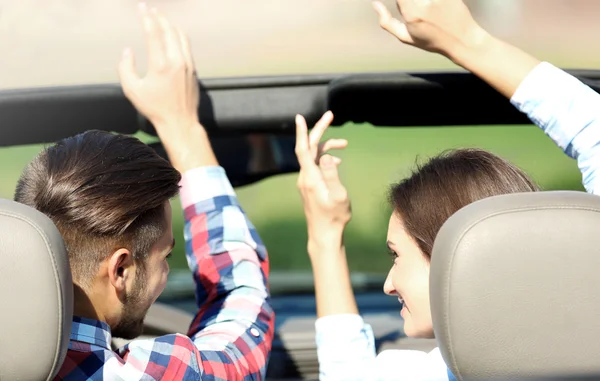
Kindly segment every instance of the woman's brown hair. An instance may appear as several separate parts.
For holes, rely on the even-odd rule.
[[[481,149],[459,149],[445,152],[431,159],[424,165],[418,167],[411,176],[392,186],[389,192],[389,201],[395,212],[401,219],[409,235],[413,237],[424,254],[430,257],[436,235],[446,220],[461,208],[478,200],[497,195],[525,192],[540,191],[539,187],[519,168],[498,156]]]

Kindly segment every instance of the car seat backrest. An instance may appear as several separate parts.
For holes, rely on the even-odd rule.
[[[51,380],[59,370],[65,357],[70,336],[73,307],[73,286],[67,253],[61,235],[50,219],[33,208],[8,200],[0,199],[0,380]]]
[[[456,212],[441,228],[432,250],[430,292],[434,331],[447,365],[458,380],[573,379],[579,376],[600,376],[600,197],[576,191],[552,191],[496,196],[473,203]]]

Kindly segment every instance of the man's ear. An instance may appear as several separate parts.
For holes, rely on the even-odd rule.
[[[124,292],[127,286],[127,282],[135,276],[135,268],[133,256],[131,252],[125,248],[121,248],[113,253],[108,259],[108,273],[109,281],[118,292]]]

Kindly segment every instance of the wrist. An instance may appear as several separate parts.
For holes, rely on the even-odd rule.
[[[189,144],[189,139],[194,135],[201,138],[207,135],[205,130],[198,120],[195,120],[191,118],[185,118],[177,119],[174,118],[162,121],[150,121],[154,127],[157,134],[163,141],[171,142],[181,144],[188,142]]]
[[[205,129],[199,122],[187,121],[182,121],[178,124],[174,121],[156,126],[157,133],[163,145],[171,163],[181,174],[198,167],[219,165],[212,149],[208,135]]]
[[[325,234],[322,233],[317,236],[312,236],[309,232],[309,237],[307,247],[308,253],[311,258],[320,258],[320,257],[336,255],[338,253],[343,252],[343,231],[330,231]]]
[[[444,54],[454,63],[468,70],[473,61],[485,56],[487,51],[492,50],[493,46],[497,44],[497,40],[485,30],[478,26],[472,30],[465,39],[457,43]]]
[[[343,245],[337,246],[314,246],[309,249],[309,257],[313,273],[317,279],[322,279],[323,276],[331,276],[336,275],[335,278],[338,279],[340,275],[347,273],[347,260],[345,248]]]
[[[314,243],[315,245],[322,246],[324,245],[329,246],[333,243],[334,244],[341,244],[345,228],[345,224],[335,224],[331,223],[325,224],[314,225],[309,222],[308,225],[308,241]]]

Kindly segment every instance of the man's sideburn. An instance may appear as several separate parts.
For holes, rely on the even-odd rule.
[[[146,287],[147,281],[147,271],[141,267],[136,268],[136,277],[132,291],[124,295],[124,303],[122,315],[120,321],[112,330],[112,336],[128,340],[137,338],[142,334],[145,316],[150,306],[144,306],[143,292]]]

